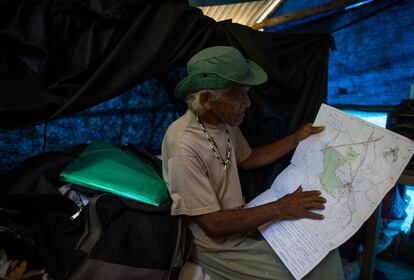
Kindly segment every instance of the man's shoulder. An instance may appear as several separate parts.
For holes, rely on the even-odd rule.
[[[182,137],[181,136],[185,131],[189,124],[191,120],[189,117],[189,113],[187,111],[186,113],[171,123],[167,129],[166,133],[164,137],[165,138],[170,138],[174,139]]]
[[[175,154],[173,155],[181,154],[189,148],[195,143],[197,142],[197,138],[194,134],[194,129],[191,117],[191,113],[188,112],[170,124],[165,134],[163,144],[166,149],[170,151],[170,155]]]

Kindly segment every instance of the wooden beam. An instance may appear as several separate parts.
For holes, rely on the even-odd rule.
[[[364,248],[360,274],[359,279],[364,280],[369,280],[373,279],[374,263],[375,263],[376,253],[377,235],[379,235],[380,224],[381,220],[381,212],[382,202],[371,215],[365,223],[366,225],[366,235],[364,241]]]
[[[302,19],[322,13],[327,12],[336,12],[359,3],[362,4],[368,3],[373,1],[361,0],[335,0],[320,6],[305,9],[290,13],[284,15],[269,19],[267,19],[261,22],[257,23],[252,26],[253,29],[261,29],[290,21]]]
[[[188,1],[190,5],[198,7],[207,6],[223,5],[236,4],[246,2],[250,2],[257,1],[259,0],[190,0]]]

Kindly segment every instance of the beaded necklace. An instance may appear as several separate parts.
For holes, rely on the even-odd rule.
[[[213,153],[216,158],[223,166],[226,171],[227,167],[230,161],[231,155],[231,144],[228,130],[226,126],[225,127],[226,136],[226,140],[228,148],[227,156],[226,160],[223,160],[221,156],[218,148],[216,143],[207,130],[201,121],[198,116],[196,116],[196,120],[197,120],[199,124],[201,129],[209,142],[209,146]]]

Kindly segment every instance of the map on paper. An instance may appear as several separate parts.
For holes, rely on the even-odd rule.
[[[329,252],[343,243],[355,233],[373,212],[385,195],[394,185],[413,155],[414,149],[414,142],[405,137],[352,116],[323,103],[313,124],[317,126],[322,125],[326,127],[324,131],[319,134],[310,136],[299,144],[292,158],[291,163],[275,180],[270,189],[260,195],[248,204],[249,208],[276,200],[288,193],[295,191],[300,184],[304,190],[320,190],[327,200],[326,207],[323,211],[314,211],[323,213],[325,219],[321,221],[306,219],[268,223],[258,228],[262,234],[278,255],[296,279],[301,279],[313,269]]]

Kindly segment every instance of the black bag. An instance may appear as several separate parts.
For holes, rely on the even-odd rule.
[[[157,207],[105,193],[92,195],[88,204],[81,209],[71,200],[60,193],[56,187],[59,173],[74,157],[65,153],[43,153],[24,162],[3,177],[0,187],[1,222],[5,229],[11,221],[25,225],[25,232],[30,231],[33,244],[37,249],[46,269],[54,279],[176,279],[184,262],[189,257],[192,241],[188,229],[182,226],[181,218],[170,216],[171,201],[163,205]],[[156,158],[133,147],[127,148],[160,172],[160,162]]]

